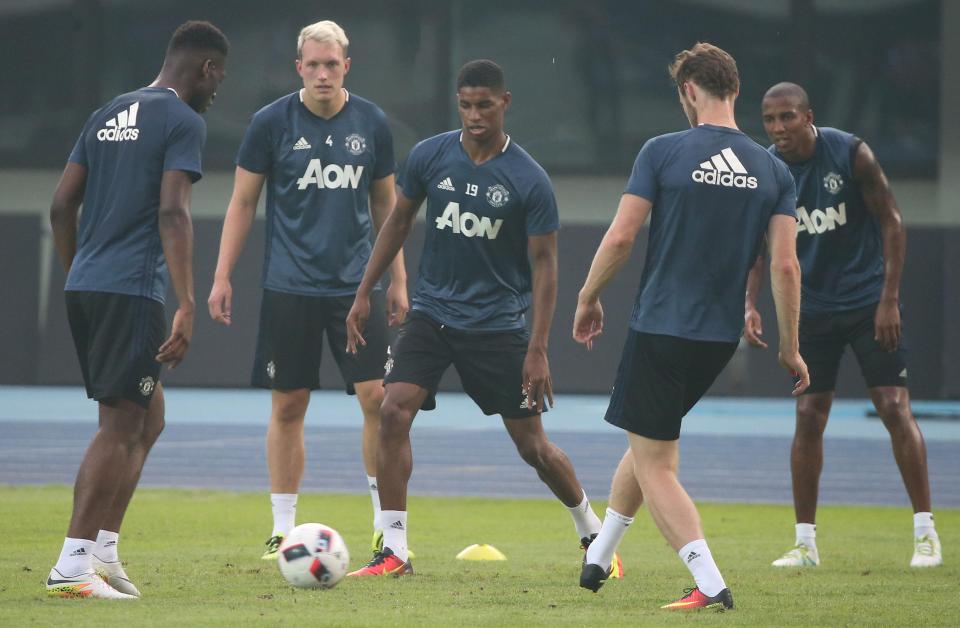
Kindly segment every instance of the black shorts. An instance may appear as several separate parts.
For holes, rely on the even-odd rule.
[[[371,313],[364,331],[365,346],[359,346],[357,355],[347,354],[346,349],[347,338],[345,320],[354,300],[354,296],[317,297],[284,293],[265,289],[262,298],[257,345],[251,382],[254,387],[281,390],[318,389],[324,332],[343,379],[347,394],[355,394],[353,383],[382,379],[387,356],[388,340],[385,299],[382,291],[374,291],[371,296]]]
[[[540,410],[527,408],[522,388],[523,369],[529,338],[527,330],[499,332],[473,332],[454,329],[441,324],[423,312],[411,311],[402,327],[391,352],[385,383],[411,383],[427,390],[429,394],[422,407],[425,411],[436,408],[435,394],[443,373],[452,363],[459,374],[464,390],[486,415],[498,414],[506,418],[525,418],[540,414]]]
[[[907,386],[906,348],[902,331],[899,345],[896,351],[889,352],[882,348],[875,339],[874,317],[877,305],[828,314],[800,314],[799,343],[800,354],[808,366],[811,382],[805,394],[835,391],[840,361],[846,346],[850,344],[856,357],[868,388],[884,386]]]
[[[657,440],[675,440],[679,438],[682,419],[706,392],[734,354],[738,343],[691,340],[677,337],[643,333],[630,329],[626,341],[605,420],[614,425],[635,434]]]
[[[67,314],[88,397],[100,401],[121,398],[131,401],[145,408],[149,406],[160,375],[161,365],[155,358],[165,338],[165,317],[163,304],[149,298],[115,293],[84,291],[65,291]]]

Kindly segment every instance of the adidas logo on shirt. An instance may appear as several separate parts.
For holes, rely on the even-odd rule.
[[[312,148],[311,146],[303,136],[293,145],[293,150],[303,150]]]
[[[455,192],[455,188],[450,177],[446,177],[445,179],[440,182],[437,186],[438,189]]]
[[[692,179],[699,183],[729,187],[755,189],[759,186],[756,177],[748,176],[748,172],[729,146],[699,165],[699,169],[692,171]]]
[[[98,131],[96,136],[99,141],[120,141],[129,140],[133,141],[138,139],[139,131],[136,127],[138,108],[139,110],[139,102],[135,102],[127,109],[119,113],[105,123],[105,128]]]

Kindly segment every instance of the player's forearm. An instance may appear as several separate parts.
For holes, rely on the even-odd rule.
[[[745,309],[749,310],[755,308],[760,289],[763,281],[763,257],[759,255],[748,274],[747,279],[745,299]]]
[[[73,260],[76,253],[77,229],[77,218],[78,208],[71,208],[63,205],[53,204],[50,211],[50,222],[55,246],[61,265],[65,272],[69,272]]]
[[[557,293],[557,259],[555,251],[551,254],[547,251],[534,258],[532,295],[533,305],[533,314],[531,326],[531,334],[527,350],[538,350],[546,352],[549,339],[549,334],[555,312]]]
[[[192,267],[193,233],[191,217],[187,209],[182,207],[174,208],[161,208],[159,214],[159,232],[172,286],[176,295],[180,309],[192,311],[195,306]]]
[[[777,315],[780,351],[782,353],[789,352],[794,353],[799,351],[798,330],[801,295],[801,274],[799,264],[795,259],[778,262],[773,261],[770,268],[771,286]]]
[[[215,278],[229,280],[251,229],[256,210],[256,202],[240,201],[232,199],[228,207],[222,232],[217,266],[215,272]]]
[[[633,245],[633,239],[616,236],[611,228],[606,234],[597,251],[593,260],[586,280],[579,294],[579,301],[586,303],[590,303],[598,300],[603,290],[629,258]]]
[[[384,195],[383,199],[376,198],[371,194],[371,216],[374,228],[374,232],[378,236],[383,226],[386,222],[396,203],[396,197],[394,193],[389,195]],[[392,284],[405,283],[407,278],[405,267],[402,245],[396,256],[389,266],[390,278]],[[392,185],[390,188],[392,192]]]
[[[893,212],[881,225],[883,244],[884,272],[884,282],[881,301],[899,302],[899,292],[906,251],[906,233],[899,212]]]
[[[379,231],[373,250],[358,291],[358,295],[368,296],[376,283],[391,265],[396,264],[403,244],[410,231],[415,214],[406,215],[394,210],[388,217]],[[402,258],[399,263],[403,264]]]

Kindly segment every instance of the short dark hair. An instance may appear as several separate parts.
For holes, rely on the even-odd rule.
[[[505,84],[503,70],[497,63],[487,59],[480,59],[467,62],[460,70],[457,79],[456,87],[458,91],[463,87],[486,87],[496,91],[503,91]]]
[[[183,51],[216,51],[227,57],[229,49],[229,42],[221,30],[208,21],[191,20],[180,25],[173,34],[169,42],[167,50],[168,53]]]
[[[686,81],[691,81],[715,97],[723,99],[739,92],[740,82],[736,62],[730,54],[718,47],[708,43],[699,42],[689,50],[684,50],[677,54],[673,63],[668,66],[669,73],[679,89]]]
[[[806,111],[810,109],[810,104],[808,94],[800,85],[789,82],[781,82],[768,89],[763,98],[765,100],[768,98],[791,97],[796,99],[798,106],[801,111]]]

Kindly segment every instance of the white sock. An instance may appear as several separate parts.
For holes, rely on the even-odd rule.
[[[796,529],[796,543],[801,545],[801,543],[813,552],[817,552],[816,541],[816,524],[804,523],[797,523],[795,527]]]
[[[373,510],[373,525],[375,530],[378,529],[379,516],[381,511],[379,493],[376,477],[367,475],[367,480],[370,493]]]
[[[914,534],[917,539],[923,536],[929,536],[933,538],[938,538],[934,525],[934,519],[932,513],[926,512],[918,512],[913,515],[914,525]]]
[[[687,544],[679,550],[678,554],[693,576],[699,590],[708,597],[713,597],[726,588],[723,578],[704,539],[698,539]]]
[[[409,559],[407,544],[407,511],[382,510],[380,515],[379,528],[384,532],[384,548],[389,548],[401,560],[405,562]]]
[[[588,563],[599,565],[605,568],[611,565],[616,550],[627,530],[634,518],[625,516],[607,507],[605,516],[600,531],[587,550],[586,561]]]
[[[290,494],[286,493],[271,493],[271,500],[273,516],[273,531],[271,536],[286,536],[295,525],[296,506],[297,502],[298,494],[294,493]]]
[[[97,542],[93,540],[66,537],[59,558],[55,567],[58,572],[65,577],[71,577],[92,571],[92,555]]]
[[[104,562],[119,562],[118,551],[118,545],[119,533],[100,529],[98,533],[95,548],[93,552],[98,559]]]
[[[577,534],[580,539],[587,538],[600,531],[602,525],[600,520],[596,515],[590,506],[588,499],[584,491],[581,503],[574,507],[567,507],[573,519],[576,529]]]

